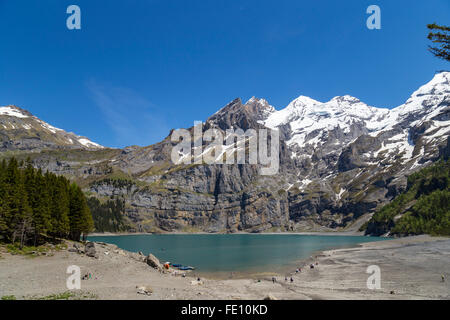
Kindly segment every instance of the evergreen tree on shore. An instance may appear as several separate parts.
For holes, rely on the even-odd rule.
[[[34,234],[33,235],[33,242],[35,246],[40,234],[47,234],[50,230],[51,225],[50,202],[47,185],[43,176],[41,170],[35,170],[29,161],[27,167],[25,170],[25,187],[27,192],[29,204],[32,210],[32,217]]]
[[[76,184],[72,184],[64,177],[55,175],[48,172],[43,175],[41,170],[36,170],[28,160],[25,168],[23,163],[19,163],[13,157],[8,163],[4,159],[0,164],[0,240],[5,242],[18,243],[22,246],[27,243],[36,244],[49,236],[56,238],[68,238],[79,241],[81,235],[87,235],[93,228],[93,220],[85,197],[82,191]]]
[[[103,203],[95,197],[90,197],[87,201],[94,220],[95,230],[99,232],[119,232],[127,230],[127,226],[122,218],[125,214],[125,199],[118,197],[115,199],[110,199]]]
[[[75,184],[71,184],[69,189],[70,199],[70,208],[69,212],[70,228],[70,238],[74,240],[79,239],[82,234],[86,235],[93,230],[94,225],[92,217],[85,197],[81,189]]]
[[[0,240],[3,238],[6,233],[8,229],[8,226],[6,220],[6,205],[5,201],[6,193],[6,184],[5,180],[6,172],[6,162],[7,161],[3,160],[0,164]]]
[[[5,182],[7,186],[4,201],[5,209],[5,217],[7,228],[7,239],[14,243],[16,240],[20,240],[21,247],[27,239],[27,234],[31,231],[32,225],[32,212],[29,206],[24,180],[24,173],[19,169],[17,160],[13,158],[8,164],[6,171]]]
[[[68,187],[69,187],[69,182],[63,177],[58,177],[47,172],[47,182],[50,193],[50,205],[51,219],[52,223],[50,232],[53,237],[64,237],[69,233],[70,229],[69,212],[70,208],[69,207],[70,199]]]

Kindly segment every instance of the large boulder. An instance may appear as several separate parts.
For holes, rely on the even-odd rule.
[[[161,264],[157,258],[153,255],[151,254],[149,254],[145,260],[146,262],[149,266],[158,270],[162,270],[163,269]]]
[[[95,244],[92,242],[87,242],[85,246],[85,254],[90,257],[96,257],[96,253]]]

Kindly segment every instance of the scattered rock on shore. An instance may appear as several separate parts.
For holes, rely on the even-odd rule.
[[[137,287],[137,292],[138,294],[151,295],[153,293],[153,289],[149,286],[137,286],[136,289]]]
[[[87,242],[85,246],[85,254],[90,257],[96,257],[96,253],[95,244],[92,242]]]
[[[157,258],[154,255],[150,254],[149,254],[146,259],[146,262],[149,266],[158,270],[162,270],[163,269],[161,264]]]

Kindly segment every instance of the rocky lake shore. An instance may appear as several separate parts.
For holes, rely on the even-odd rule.
[[[290,274],[261,274],[256,277],[224,279],[220,280],[202,277],[200,281],[192,275],[158,270],[144,255],[125,251],[114,245],[103,243],[95,243],[95,249],[85,249],[83,245],[67,242],[67,246],[56,250],[52,249],[42,254],[37,253],[30,255],[14,255],[8,252],[5,247],[0,247],[0,297],[20,299],[114,299],[139,300],[143,299],[160,300],[172,299],[183,300],[235,299],[240,300],[269,298],[274,299],[450,299],[450,239],[425,236],[417,236],[377,242],[366,243],[354,248],[323,251],[311,260],[304,260],[302,271],[297,273],[293,269]],[[66,282],[68,277],[67,268],[72,265],[80,266],[82,278],[81,290],[67,291]],[[381,289],[371,290],[367,288],[367,279],[371,275],[365,272],[370,264],[379,266],[381,273]],[[308,265],[317,262],[313,270]],[[272,277],[277,278],[274,283]]]

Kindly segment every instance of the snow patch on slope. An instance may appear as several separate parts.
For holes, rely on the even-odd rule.
[[[17,109],[10,106],[5,106],[7,107],[0,107],[0,115],[15,117],[20,118],[28,118],[29,116],[24,114]]]

